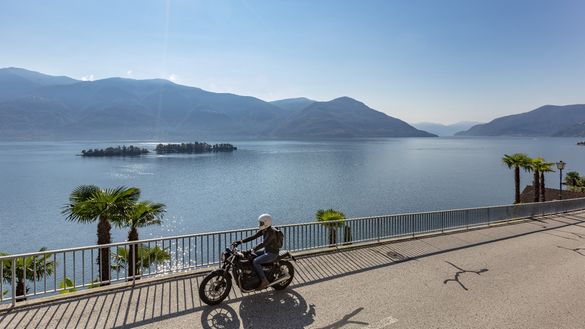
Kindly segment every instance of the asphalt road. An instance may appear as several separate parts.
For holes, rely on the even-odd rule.
[[[0,328],[308,328],[366,328],[370,329],[419,328],[585,328],[585,212],[548,217],[541,220],[472,231],[343,251],[298,260],[296,279],[288,290],[277,292],[266,292],[243,295],[235,291],[221,306],[209,307],[201,304],[196,295],[200,276],[155,283],[137,288],[120,290],[93,296],[86,296],[55,303],[19,309],[0,315]]]

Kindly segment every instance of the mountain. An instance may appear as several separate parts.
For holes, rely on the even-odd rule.
[[[302,97],[298,98],[294,98],[272,101],[270,103],[284,110],[295,113],[300,111],[315,103],[315,101]]]
[[[576,124],[566,127],[552,135],[554,137],[585,137],[585,122],[580,123]]]
[[[65,85],[75,83],[79,81],[63,76],[51,76],[19,68],[11,68],[0,69],[0,100],[25,95],[42,86],[59,85]]]
[[[328,102],[315,102],[303,110],[297,115],[279,126],[275,132],[281,137],[288,137],[299,136],[319,138],[346,137],[436,137],[424,131],[418,130],[405,122],[369,108],[363,103],[348,97],[341,97]]]
[[[473,126],[481,123],[478,122],[466,121],[462,121],[454,124],[447,125],[435,123],[422,122],[420,123],[412,124],[415,128],[429,132],[435,134],[439,136],[454,136],[456,133],[467,130]]]
[[[316,102],[303,98],[266,102],[257,98],[226,93],[213,93],[198,88],[179,85],[163,79],[138,80],[119,78],[111,78],[94,81],[80,81],[65,77],[55,77],[21,69],[0,69],[0,139],[202,139],[225,138],[304,138],[327,137],[414,136],[434,136],[418,130],[399,120],[390,117],[349,98],[342,98],[328,102]]]
[[[575,104],[562,106],[546,105],[529,112],[501,117],[494,120],[488,123],[474,126],[468,130],[457,134],[467,136],[577,136],[576,125],[578,124],[585,123],[585,104]]]

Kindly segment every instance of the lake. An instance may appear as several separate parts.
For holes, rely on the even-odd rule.
[[[236,152],[199,155],[175,155],[116,158],[87,158],[76,156],[83,149],[122,145],[132,145],[153,149],[156,143],[130,141],[90,142],[0,142],[0,233],[0,250],[12,253],[34,251],[42,247],[57,248],[96,244],[96,224],[79,224],[66,221],[61,212],[71,191],[78,185],[93,184],[103,187],[134,186],[141,188],[142,199],[165,203],[168,209],[162,226],[139,229],[141,238],[164,236],[256,226],[257,215],[267,212],[273,215],[276,224],[312,221],[316,210],[323,208],[337,209],[352,217],[509,204],[514,200],[513,172],[503,165],[501,159],[504,154],[523,152],[531,156],[542,156],[553,163],[561,159],[567,163],[566,171],[585,172],[584,147],[576,145],[578,138],[393,138],[323,141],[207,141],[232,143],[239,148]],[[558,188],[559,180],[558,173],[548,173],[546,177],[547,186]],[[127,233],[122,229],[112,229],[113,241],[124,241]],[[522,173],[522,187],[531,182],[532,174]]]

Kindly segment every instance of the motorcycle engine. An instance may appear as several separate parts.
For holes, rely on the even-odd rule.
[[[241,283],[242,285],[242,289],[248,290],[252,290],[257,288],[260,284],[260,280],[257,275],[253,272],[250,274],[244,274],[242,277]]]

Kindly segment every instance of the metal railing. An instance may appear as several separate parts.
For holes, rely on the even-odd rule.
[[[0,256],[0,302],[10,302],[14,305],[17,301],[36,296],[63,293],[104,285],[202,268],[219,263],[221,253],[232,241],[239,240],[256,233],[256,228],[194,234],[91,246]],[[402,237],[413,237],[423,234],[462,229],[516,219],[547,215],[585,209],[585,198],[546,202],[404,214],[348,219],[342,221],[322,223],[317,222],[279,226],[285,236],[284,248],[293,251],[302,251],[332,246]],[[256,241],[242,245],[242,248],[251,248]],[[100,262],[100,256],[106,256],[107,262]]]

